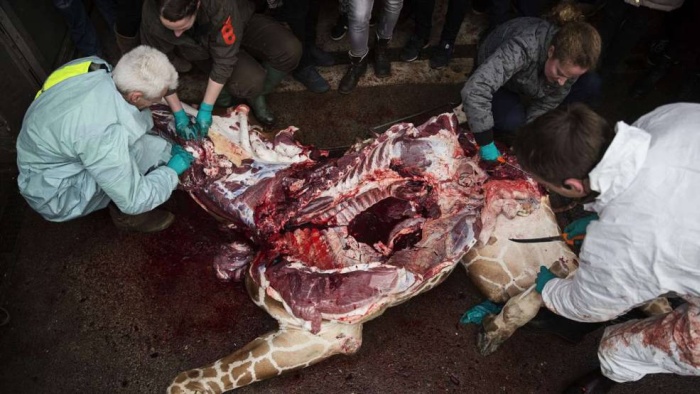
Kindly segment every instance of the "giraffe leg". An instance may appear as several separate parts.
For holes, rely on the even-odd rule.
[[[217,394],[240,387],[294,370],[309,366],[336,354],[354,354],[361,345],[362,324],[352,325],[324,322],[319,333],[315,334],[301,328],[288,326],[277,331],[268,333],[255,339],[243,348],[207,366],[180,373],[174,380],[168,389],[168,394],[194,394]]]
[[[508,300],[502,311],[498,315],[485,317],[482,329],[478,336],[477,345],[480,353],[485,356],[490,354],[497,350],[503,342],[509,338],[517,329],[525,324],[533,318],[539,310],[542,304],[542,297],[532,289],[528,292],[515,296]]]
[[[638,308],[647,315],[652,316],[670,313],[673,309],[669,302],[667,298],[663,297],[659,297],[652,300]]]

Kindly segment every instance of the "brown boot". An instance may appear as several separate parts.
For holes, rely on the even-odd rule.
[[[140,40],[138,36],[130,37],[119,34],[115,28],[116,43],[122,55],[123,55],[140,45]]]
[[[161,231],[169,227],[173,222],[175,217],[172,213],[162,210],[157,209],[136,215],[128,215],[122,212],[112,203],[108,205],[111,218],[118,229],[129,231],[140,232],[147,233]]]

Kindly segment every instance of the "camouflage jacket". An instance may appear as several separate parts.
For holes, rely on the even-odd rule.
[[[176,47],[186,59],[193,61],[212,58],[212,67],[209,78],[218,83],[225,83],[229,78],[237,61],[237,57],[246,25],[254,12],[254,4],[247,0],[202,0],[193,26],[179,37],[175,36],[173,32],[162,25],[155,0],[148,0],[144,2],[141,26],[141,37],[142,43],[156,48],[170,56]]]
[[[540,18],[520,17],[507,22],[499,26],[486,37],[479,47],[476,69],[464,86],[461,92],[463,107],[468,119],[469,126],[472,132],[478,133],[490,130],[495,126],[492,111],[492,101],[494,93],[503,86],[520,95],[527,107],[527,118],[528,122],[559,105],[567,95],[576,79],[569,79],[563,86],[547,81],[544,72],[544,66],[547,59],[551,40],[558,29],[556,25]]]

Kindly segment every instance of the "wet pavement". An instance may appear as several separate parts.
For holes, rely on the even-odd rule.
[[[11,194],[2,217],[0,260],[0,305],[9,311],[11,320],[0,328],[0,393],[162,393],[178,372],[209,363],[236,350],[258,336],[276,328],[276,322],[251,302],[241,283],[218,281],[211,260],[225,237],[211,217],[179,190],[164,207],[177,215],[175,223],[161,234],[145,235],[122,232],[113,226],[106,209],[67,223],[49,223],[30,210],[16,193]],[[485,357],[478,354],[475,344],[478,327],[457,324],[464,311],[483,299],[459,266],[442,285],[386,312],[364,326],[363,345],[354,356],[336,356],[319,364],[238,390],[242,393],[462,393],[559,393],[567,384],[596,365],[596,348],[602,329],[589,334],[579,343],[570,343],[552,335],[525,328],[516,332],[495,354]],[[322,147],[344,146],[370,135],[370,128],[408,115],[458,100],[461,82],[446,82],[438,77],[418,82],[361,87],[346,97],[334,90],[322,95],[292,89],[272,94],[269,101],[279,116],[279,126],[295,125],[300,128],[300,140]],[[609,86],[602,112],[612,120],[631,120],[673,97],[678,79],[670,79],[653,94],[638,102],[626,98],[626,84],[639,73],[633,69]],[[698,378],[658,375],[615,387],[612,393],[697,393]],[[194,74],[180,94],[196,105],[205,78]],[[15,181],[11,174],[3,173],[3,188]],[[469,55],[472,43],[465,41],[459,50]],[[399,27],[406,35],[410,23],[405,21]]]

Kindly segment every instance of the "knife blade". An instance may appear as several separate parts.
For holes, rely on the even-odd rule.
[[[563,241],[567,244],[573,246],[577,241],[580,242],[585,238],[585,234],[579,235],[573,237],[569,237],[567,233],[563,233],[558,235],[552,236],[532,238],[525,238],[521,239],[515,238],[510,238],[509,240],[514,242],[523,243],[537,243],[557,241]]]

